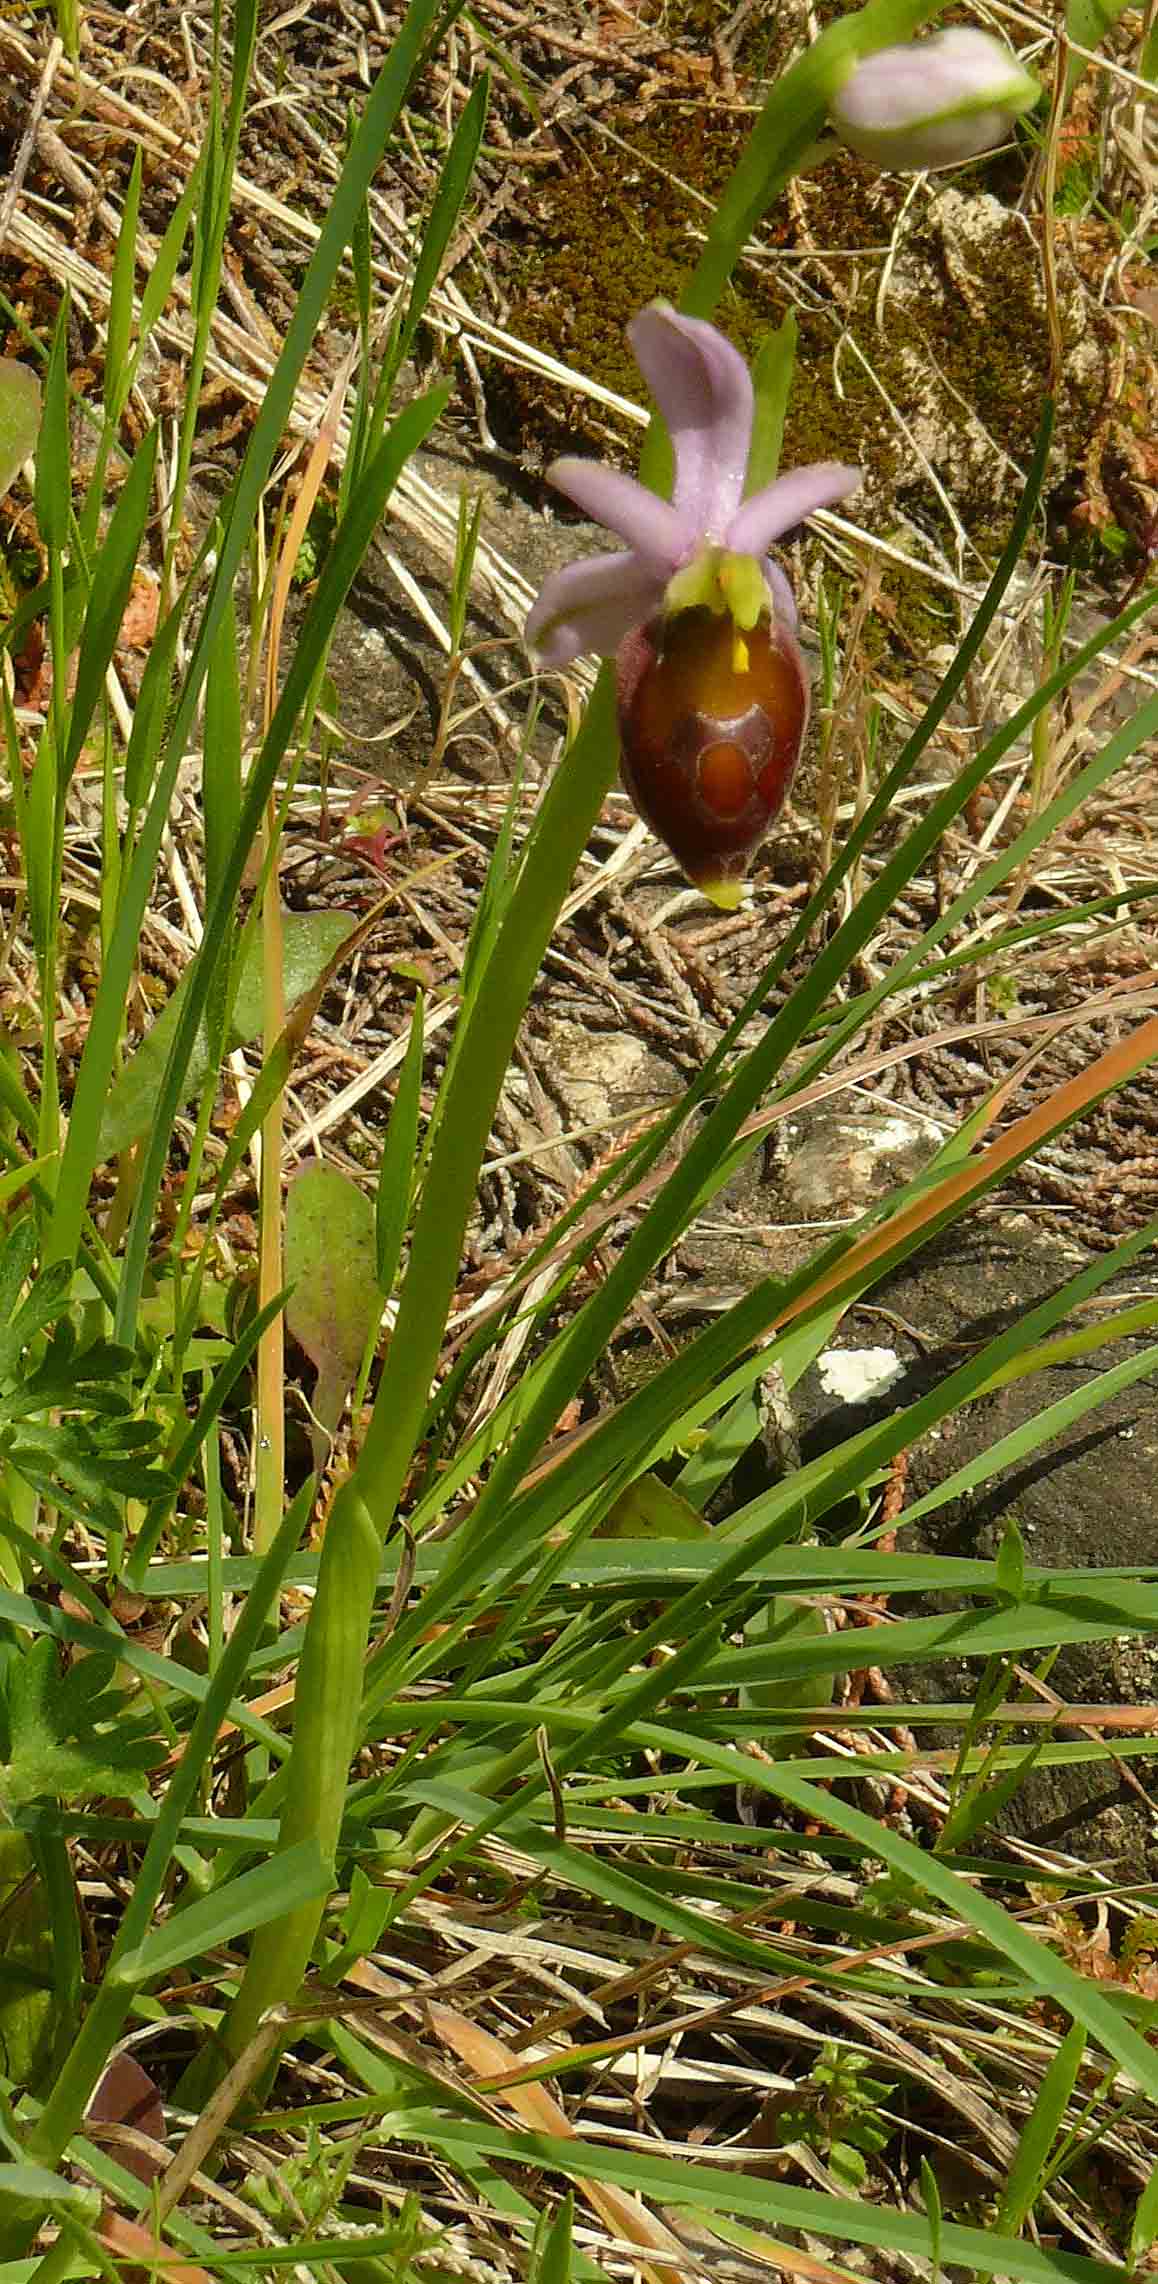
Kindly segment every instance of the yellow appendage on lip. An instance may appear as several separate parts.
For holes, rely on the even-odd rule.
[[[769,610],[769,599],[761,565],[755,557],[730,551],[715,545],[708,545],[670,579],[665,596],[665,613],[670,617],[691,609],[707,609],[716,617],[728,615],[740,634],[753,630]],[[746,647],[743,662],[736,663],[738,672],[746,669]]]

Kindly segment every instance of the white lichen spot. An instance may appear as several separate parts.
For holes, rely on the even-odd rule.
[[[873,1347],[864,1349],[831,1349],[819,1359],[818,1369],[822,1387],[826,1393],[846,1404],[861,1403],[878,1394],[902,1375],[903,1367],[896,1353],[887,1347]]]

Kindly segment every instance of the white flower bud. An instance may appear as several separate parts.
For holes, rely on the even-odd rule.
[[[1041,94],[1040,84],[1001,41],[974,27],[952,27],[919,41],[879,50],[857,63],[830,106],[830,122],[839,139],[859,155],[890,171],[913,171],[961,164],[1005,141],[1015,117],[1033,108]]]

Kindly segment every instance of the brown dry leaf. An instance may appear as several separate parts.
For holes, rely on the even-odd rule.
[[[166,2128],[160,2092],[149,2074],[133,2056],[124,2053],[114,2056],[101,2077],[86,2114],[86,2123],[95,2128],[105,2125],[128,2128],[156,2145],[155,2154],[121,2140],[113,2144],[114,2154],[129,2172],[148,2186],[167,2165]],[[98,2130],[92,2138],[104,2139]]]
[[[755,2229],[735,2225],[729,2229],[723,2242],[751,2252],[765,2262],[770,2263],[785,2277],[805,2280],[805,2284],[860,2284],[853,2271],[836,2267],[801,2250],[784,2244]],[[710,2250],[718,2256],[719,2239],[712,2239]]]
[[[1158,328],[1158,287],[1128,281],[1125,290],[1127,296],[1137,310]]]
[[[51,664],[42,623],[36,620],[28,627],[13,658],[17,703],[37,713],[46,709],[51,691]]]
[[[680,50],[668,50],[662,59],[664,68],[674,80],[699,85],[711,79],[716,69],[715,60],[713,56],[688,54]]]
[[[178,2253],[158,2242],[147,2229],[115,2212],[106,2209],[97,2232],[102,2243],[115,2253],[141,2263],[150,2277],[160,2276],[166,2284],[214,2284],[207,2269],[181,2260]]]
[[[160,592],[159,587],[138,569],[134,574],[129,597],[122,618],[119,636],[120,648],[132,650],[147,650],[155,637],[158,619]]]
[[[149,1610],[151,1604],[147,1598],[131,1593],[119,1584],[113,1588],[108,1604],[110,1612],[122,1626],[127,1628],[136,1626]]]
[[[1049,1921],[1063,1959],[1078,1972],[1095,1981],[1117,1980],[1117,1964],[1110,1955],[1110,1940],[1108,1928],[1104,1924],[1089,1930],[1074,1913],[1049,1914]]]
[[[677,2238],[641,2204],[611,2185],[582,2181],[575,2184],[599,2217],[615,2234],[653,2256],[642,2263],[646,2274],[660,2284],[687,2284],[686,2251]],[[424,2008],[435,2031],[468,2067],[483,2079],[500,2077],[526,2061],[497,2038],[452,2010],[430,2000]],[[498,2088],[493,2097],[506,2103],[525,2127],[561,2140],[579,2138],[565,2113],[543,2084],[527,2084]]]

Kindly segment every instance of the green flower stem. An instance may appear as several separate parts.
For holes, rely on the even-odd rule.
[[[818,144],[827,123],[829,103],[858,59],[883,47],[901,43],[939,12],[944,0],[869,0],[863,9],[828,26],[772,88],[710,222],[702,251],[678,306],[685,315],[709,319],[720,302],[750,238],[767,211],[797,174],[811,170],[824,148]],[[640,478],[666,495],[670,487],[670,445],[662,423],[653,418],[641,455]]]
[[[812,149],[827,122],[829,104],[857,61],[877,49],[906,41],[927,21],[939,14],[943,0],[870,0],[857,14],[833,22],[774,85],[721,198],[681,306],[686,314],[707,317],[713,312],[730,279],[746,243],[767,210],[812,153]]]
[[[615,775],[617,760],[612,674],[604,666],[578,732],[547,790],[453,1071],[422,1198],[398,1318],[354,1477],[381,1534],[391,1526],[427,1405],[460,1267],[465,1230],[476,1196],[479,1168],[521,1018],[570,881]]]

